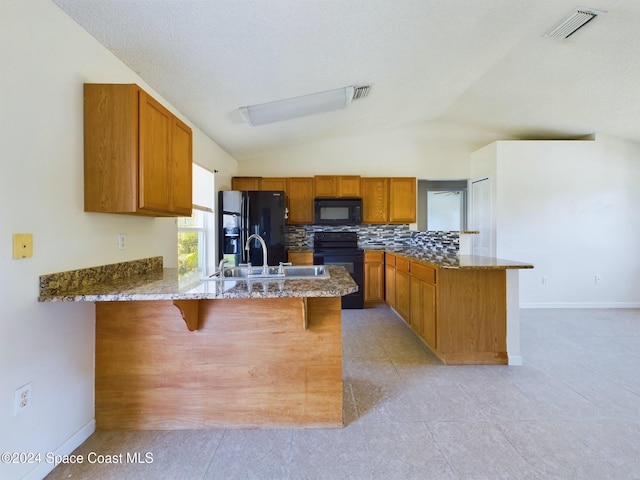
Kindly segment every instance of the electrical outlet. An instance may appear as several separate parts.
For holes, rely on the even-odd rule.
[[[23,412],[31,406],[32,400],[32,391],[31,389],[32,385],[33,384],[29,383],[15,390],[14,416],[17,416],[18,414]]]
[[[122,234],[120,234],[117,236],[117,240],[118,250],[125,250],[126,248],[126,235]]]
[[[542,276],[542,284],[545,285],[548,283],[548,277],[546,276]]]
[[[599,274],[595,274],[594,279],[594,281],[596,285],[600,283],[601,281],[601,276]]]

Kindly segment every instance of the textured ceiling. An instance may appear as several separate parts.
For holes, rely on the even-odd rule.
[[[544,34],[579,5],[570,0],[131,0],[54,0],[54,2],[238,161],[308,142],[437,121],[489,131],[502,138],[576,138],[599,132],[640,142],[640,2],[636,0],[594,0],[581,6],[607,11],[567,40],[551,39]],[[350,105],[346,110],[256,127],[245,124],[237,108],[355,84],[372,84],[370,96]]]

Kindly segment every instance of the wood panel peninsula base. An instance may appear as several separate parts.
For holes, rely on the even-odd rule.
[[[197,303],[198,330],[187,330],[180,311],[172,301],[122,301],[96,302],[96,427],[103,430],[118,429],[125,430],[243,428],[343,427],[341,311],[341,301],[339,297],[294,298],[204,299],[187,301]]]
[[[429,349],[446,365],[521,365],[518,284],[518,270],[533,268],[530,264],[494,258],[469,255],[450,255],[409,248],[398,248],[385,252],[385,300],[413,330]]]

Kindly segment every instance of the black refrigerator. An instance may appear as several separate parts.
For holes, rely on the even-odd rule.
[[[251,239],[249,252],[245,251],[246,242],[250,235],[257,234],[261,236],[266,243],[269,265],[277,265],[281,262],[286,262],[285,237],[286,204],[284,191],[220,191],[218,204],[219,260],[224,259],[228,260],[228,265],[233,266],[249,262],[257,267],[263,265],[263,252],[260,242],[256,239]]]

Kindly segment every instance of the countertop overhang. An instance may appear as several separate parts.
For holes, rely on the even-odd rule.
[[[357,285],[344,267],[330,265],[329,269],[330,279],[290,280],[228,280],[224,281],[195,279],[190,281],[180,278],[177,269],[162,268],[96,282],[88,281],[76,281],[63,288],[46,288],[47,283],[44,275],[40,280],[41,285],[39,302],[92,302],[127,301],[185,300],[308,297],[334,297],[343,296],[357,291]]]
[[[461,255],[438,252],[412,247],[388,247],[379,249],[395,255],[407,257],[409,259],[431,264],[442,269],[493,269],[497,270],[510,269],[533,269],[534,265],[523,262],[497,258],[473,255]]]

